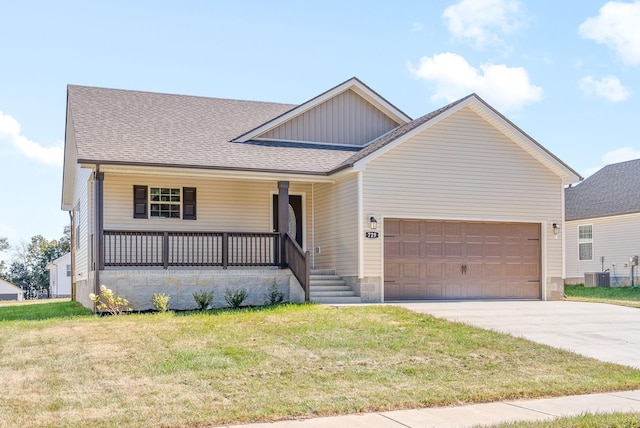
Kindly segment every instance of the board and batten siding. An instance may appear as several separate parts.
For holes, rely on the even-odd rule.
[[[299,141],[320,142],[338,144],[363,145],[398,126],[398,124],[352,90],[348,90],[336,96],[256,138],[262,138],[283,141]]]
[[[331,184],[316,184],[314,188],[315,226],[315,245],[320,248],[320,252],[314,255],[315,269],[335,269],[340,276],[354,276],[358,274],[358,225],[357,188],[357,176],[353,175]]]
[[[627,286],[630,282],[630,268],[624,266],[629,264],[629,256],[640,255],[640,213],[567,221],[564,228],[565,240],[566,271],[567,283],[584,283],[584,273],[600,272],[604,269],[609,269],[611,286],[619,285],[616,281]],[[592,225],[593,245],[593,260],[579,260],[578,228],[585,225]],[[604,263],[600,260],[604,256]]]
[[[104,230],[174,231],[249,232],[272,232],[272,195],[278,193],[277,181],[252,181],[182,177],[144,176],[121,175],[112,173],[105,173],[104,188]],[[197,220],[170,219],[164,218],[133,219],[133,185],[146,185],[150,187],[163,187],[172,188],[195,187],[197,198]],[[303,195],[304,247],[311,246],[311,184],[290,183],[289,194],[298,194]]]
[[[468,108],[464,108],[368,163],[364,175],[364,216],[375,215],[379,221],[379,229],[383,228],[383,218],[411,218],[424,219],[513,222],[542,223],[543,249],[542,263],[546,265],[546,277],[562,278],[562,239],[554,239],[551,224],[562,222],[562,182],[560,178]],[[382,248],[384,231],[380,230],[381,239],[366,239],[364,243],[364,276],[380,276],[382,268]]]

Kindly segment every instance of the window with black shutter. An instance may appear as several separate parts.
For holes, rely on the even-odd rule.
[[[147,197],[148,190],[147,186],[134,185],[134,208],[133,217],[137,218],[148,219],[148,195]]]
[[[188,187],[183,187],[183,220],[196,220],[196,188]]]

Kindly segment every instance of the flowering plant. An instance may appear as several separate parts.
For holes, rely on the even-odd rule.
[[[127,299],[114,295],[113,291],[104,285],[100,285],[100,295],[92,293],[89,294],[90,299],[96,304],[96,308],[101,312],[107,312],[113,315],[120,315],[124,312],[128,312],[132,310]]]

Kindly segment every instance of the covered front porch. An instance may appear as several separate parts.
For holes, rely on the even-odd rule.
[[[133,309],[150,309],[152,294],[165,292],[171,295],[174,309],[192,309],[194,304],[192,292],[202,290],[216,290],[216,299],[222,299],[226,289],[248,288],[253,290],[247,305],[263,304],[265,291],[275,283],[289,301],[336,301],[333,296],[352,302],[357,296],[357,291],[336,273],[336,246],[345,238],[338,232],[349,224],[326,228],[336,223],[335,206],[326,192],[333,184],[322,182],[237,178],[189,172],[170,177],[141,169],[134,172],[117,167],[105,166],[94,171],[90,180],[95,199],[92,226],[87,240],[90,244],[88,255],[91,268],[87,278],[76,277],[78,301],[104,284],[136,304]],[[175,193],[177,207],[164,205],[156,196],[158,190]],[[355,238],[358,229],[349,228],[349,234]],[[342,208],[341,212],[356,214],[353,210]],[[154,215],[157,208],[160,201],[160,216]],[[83,221],[82,216],[74,216],[74,221]],[[81,256],[84,248],[75,248]],[[322,270],[313,272],[314,267]]]

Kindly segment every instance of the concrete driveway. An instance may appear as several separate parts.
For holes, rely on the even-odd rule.
[[[532,341],[567,350],[604,361],[640,368],[640,309],[605,304],[563,301],[432,301],[422,302],[391,303],[413,311],[467,324],[485,329],[493,330],[528,339]]]

